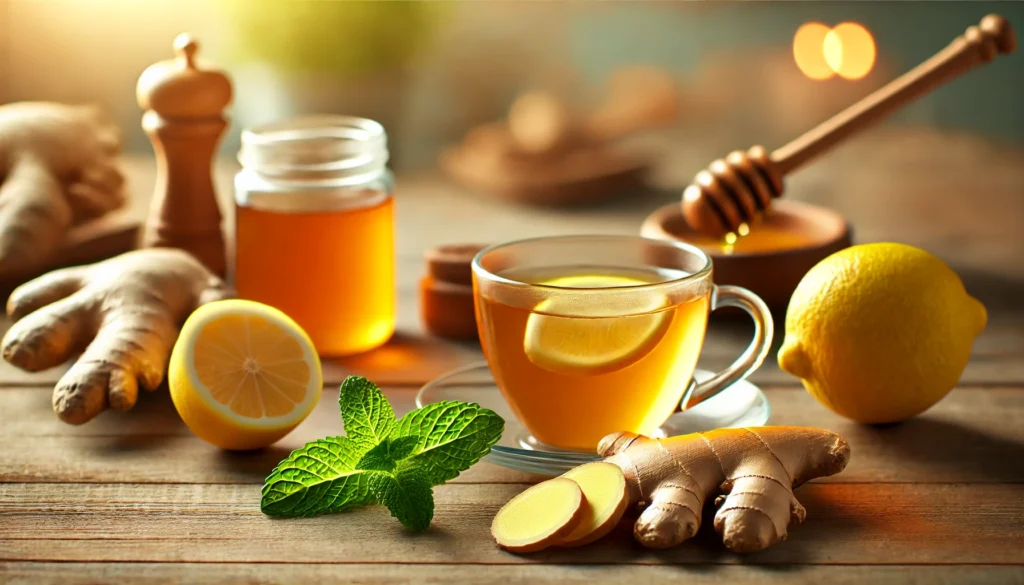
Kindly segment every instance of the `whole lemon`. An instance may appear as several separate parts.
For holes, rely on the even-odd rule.
[[[806,388],[818,401],[836,413],[862,423],[886,423],[907,420],[935,404],[956,385],[968,361],[973,341],[986,325],[987,315],[983,304],[967,294],[959,277],[942,261],[921,249],[897,243],[874,243],[850,247],[821,261],[804,276],[791,298],[786,318],[785,338],[777,358],[782,369],[800,378]]]

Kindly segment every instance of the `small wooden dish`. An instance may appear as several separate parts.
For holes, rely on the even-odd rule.
[[[834,211],[809,204],[788,200],[778,200],[773,203],[771,210],[755,230],[768,230],[803,240],[798,244],[790,243],[782,249],[767,251],[734,251],[728,254],[721,244],[707,244],[707,236],[700,235],[685,222],[680,204],[671,204],[658,209],[646,218],[640,231],[643,237],[689,242],[701,247],[712,258],[715,283],[740,286],[755,292],[775,311],[784,312],[796,287],[805,274],[822,259],[851,245],[852,229],[846,220]]]
[[[142,224],[132,211],[118,211],[70,228],[64,241],[55,255],[47,264],[29,272],[7,275],[0,279],[0,297],[6,298],[17,286],[53,270],[68,267],[98,262],[126,252],[135,249],[142,231]]]
[[[501,199],[537,206],[565,207],[594,205],[642,186],[650,164],[644,160],[603,148],[586,148],[560,157],[529,159],[481,153],[461,145],[446,149],[439,158],[439,167],[451,178],[466,188]]]

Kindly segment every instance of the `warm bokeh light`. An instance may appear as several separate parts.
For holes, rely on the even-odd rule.
[[[817,80],[827,79],[837,74],[846,79],[855,80],[865,77],[872,69],[876,58],[876,49],[874,39],[868,30],[858,23],[844,22],[831,29],[823,24],[816,22],[809,22],[801,26],[795,34],[793,44],[793,54],[797,65],[807,77]]]
[[[809,22],[801,26],[796,32],[793,42],[793,54],[797,65],[804,74],[811,79],[822,80],[832,77],[836,72],[826,60],[823,49],[826,37],[832,29],[821,23],[817,22]]]
[[[849,79],[860,79],[870,72],[875,62],[876,52],[874,40],[869,31],[857,23],[845,22],[834,27],[826,36],[824,43],[824,57],[829,66],[842,77]]]

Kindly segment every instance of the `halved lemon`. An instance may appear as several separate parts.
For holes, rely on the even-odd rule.
[[[586,303],[574,294],[555,295],[539,303],[527,319],[524,343],[525,354],[533,363],[551,372],[574,375],[590,375],[608,373],[627,367],[647,355],[663,337],[672,320],[672,312],[665,310],[670,303],[665,295],[651,291],[641,293],[624,291],[620,294],[604,295],[600,303]],[[627,276],[594,274],[565,276],[545,281],[539,284],[569,288],[610,288],[643,285],[651,282]]]
[[[186,425],[200,438],[225,449],[246,450],[268,446],[283,437],[304,420],[316,405],[322,392],[322,374],[320,360],[308,335],[288,316],[275,308],[251,301],[225,300],[203,305],[188,318],[175,345],[170,359],[168,379],[172,401]]]

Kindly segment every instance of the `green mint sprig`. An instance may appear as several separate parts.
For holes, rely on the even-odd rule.
[[[346,436],[330,437],[311,442],[291,453],[268,475],[262,490],[261,511],[267,515],[285,517],[305,517],[338,512],[373,503],[385,505],[402,524],[419,532],[428,527],[433,515],[433,487],[454,478],[486,455],[504,431],[504,420],[492,411],[473,403],[446,401],[427,405],[397,419],[390,404],[376,385],[362,377],[349,376],[341,386],[339,401]]]

